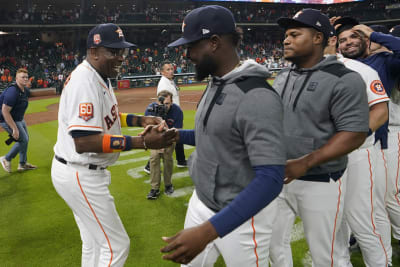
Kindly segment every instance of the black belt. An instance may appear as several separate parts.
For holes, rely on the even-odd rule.
[[[101,167],[97,165],[93,164],[89,164],[88,169],[92,170],[96,170],[98,169],[103,170],[107,168],[108,167]],[[55,159],[64,164],[67,165],[68,162],[64,159],[56,155],[55,154]]]
[[[344,170],[337,171],[337,172],[321,174],[310,175],[306,175],[299,178],[297,179],[300,180],[317,182],[330,182],[330,179],[334,180],[335,182],[342,177],[342,176],[346,169],[342,169]]]

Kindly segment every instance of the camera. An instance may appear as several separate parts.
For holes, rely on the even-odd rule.
[[[12,135],[9,134],[9,138],[6,140],[5,141],[6,145],[10,145],[12,142],[16,141],[18,141],[14,139]]]
[[[165,97],[161,96],[158,99],[158,100],[161,104],[156,103],[151,106],[146,110],[150,112],[155,116],[161,117],[164,120],[166,120],[167,116],[167,108],[164,104]]]

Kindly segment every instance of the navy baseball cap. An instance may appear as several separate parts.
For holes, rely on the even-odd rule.
[[[87,40],[87,48],[99,47],[118,48],[116,49],[128,48],[137,45],[131,44],[133,43],[126,42],[124,35],[120,27],[112,23],[108,23],[106,24],[100,24],[96,26],[89,32]]]
[[[194,9],[186,15],[183,22],[182,27],[183,36],[177,40],[169,44],[168,47],[171,47],[183,45],[203,39],[208,38],[215,34],[225,34],[232,33],[236,32],[236,27],[234,18],[232,12],[228,9],[224,7],[216,5],[210,5]]]
[[[278,19],[277,22],[281,27],[287,29],[291,27],[304,27],[313,28],[318,31],[323,33],[326,39],[334,35],[334,29],[330,23],[328,16],[324,14],[320,11],[315,9],[304,9],[294,14],[293,18],[289,18],[283,17]]]
[[[382,33],[389,34],[389,31],[387,27],[383,25],[370,25],[369,27],[376,32],[380,32]]]
[[[342,17],[334,22],[333,26],[340,25],[336,30],[336,35],[339,35],[342,31],[350,29],[356,25],[359,25],[359,21],[351,17]]]
[[[400,25],[398,25],[393,27],[392,27],[389,32],[391,35],[398,37],[400,37]]]

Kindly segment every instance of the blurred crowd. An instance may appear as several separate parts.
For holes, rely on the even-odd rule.
[[[60,92],[65,80],[73,69],[83,60],[86,51],[70,50],[60,43],[49,44],[38,41],[30,41],[22,39],[18,41],[15,39],[0,45],[0,89],[4,89],[10,83],[15,79],[15,74],[18,68],[23,67],[29,71],[31,86],[33,88],[41,88],[54,87]],[[162,62],[167,60],[173,63],[176,74],[194,72],[194,66],[187,57],[185,49],[181,47],[170,49],[155,42],[152,46],[140,46],[130,50],[122,65],[120,76],[128,76],[159,75]],[[261,43],[246,44],[242,43],[238,49],[238,52],[242,60],[250,58],[269,68],[282,68],[287,64],[282,57],[282,46],[280,40],[267,40]]]
[[[168,4],[164,4],[158,6],[150,3],[139,9],[134,4],[130,5],[125,5],[99,6],[93,5],[85,9],[77,6],[67,9],[57,8],[53,5],[49,5],[45,7],[40,7],[33,5],[28,8],[19,6],[16,11],[0,10],[0,23],[41,24],[50,24],[99,23],[109,22],[118,23],[166,23],[181,22],[186,14],[191,10],[204,4],[200,2],[190,2],[182,1],[177,4],[172,1]],[[400,0],[369,0],[365,1],[332,5],[318,5],[318,9],[330,16],[352,16],[360,21],[366,21],[392,19],[396,19],[400,17]],[[283,16],[290,17],[305,7],[313,7],[296,4],[248,4],[226,3],[225,5],[232,11],[235,16],[236,21],[240,23],[250,22],[257,23],[274,23],[278,18]],[[376,10],[385,10],[385,12],[376,12]],[[225,3],[218,3],[222,5]]]

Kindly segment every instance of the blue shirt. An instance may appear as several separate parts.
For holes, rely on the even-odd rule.
[[[183,113],[180,107],[172,102],[172,105],[167,113],[166,124],[167,122],[169,128],[182,128],[183,126]],[[145,114],[146,116],[150,115],[155,116],[157,115],[153,112],[149,111],[149,108],[153,110],[154,110],[154,107],[158,104],[156,102],[150,103],[146,109]]]
[[[30,93],[29,89],[25,87],[24,92],[21,91],[19,87],[15,84],[12,84],[10,87],[6,88],[4,92],[0,95],[0,105],[6,104],[8,106],[12,107],[10,113],[14,121],[21,121],[24,119],[24,115],[26,110],[28,106],[28,98],[30,94]],[[4,119],[3,114],[0,114],[0,122],[4,122]]]
[[[400,77],[400,38],[395,37],[391,35],[378,32],[373,32],[370,37],[370,41],[380,44],[384,46],[394,53],[387,52],[383,52],[375,54],[363,59],[359,58],[358,60],[368,65],[377,71],[386,91],[387,95],[390,97],[392,89],[394,88],[396,80]],[[380,141],[382,150],[387,148],[388,121],[378,129],[375,133],[375,142]]]

